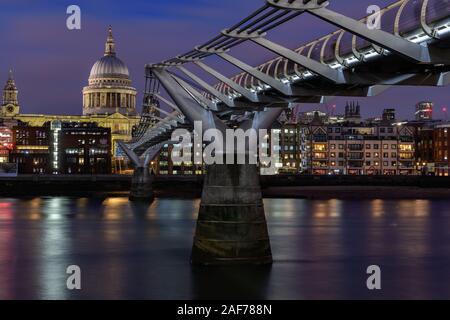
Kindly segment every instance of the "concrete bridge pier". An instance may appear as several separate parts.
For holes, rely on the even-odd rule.
[[[168,141],[164,141],[150,148],[140,157],[122,141],[118,141],[119,145],[133,163],[135,168],[134,171],[131,184],[131,188],[129,196],[129,201],[153,202],[154,198],[153,185],[154,177],[149,166],[150,162],[157,154],[166,143],[171,143]]]
[[[229,165],[215,164],[207,167],[207,172],[204,183],[201,202],[192,252],[191,260],[192,264],[207,265],[224,265],[247,264],[260,265],[272,263],[272,255],[260,185],[258,167],[254,165]]]
[[[129,198],[130,201],[143,202],[153,202],[154,198],[153,186],[153,182],[154,178],[148,166],[144,167],[140,166],[135,168],[133,175],[131,184],[131,188]]]

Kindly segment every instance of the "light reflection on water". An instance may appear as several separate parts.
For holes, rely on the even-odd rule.
[[[356,298],[450,298],[450,201],[409,200],[393,201],[382,200],[348,201],[336,200],[272,199],[264,200],[274,258],[272,267],[210,268],[193,267],[188,263],[200,200],[158,199],[151,205],[130,203],[127,198],[55,198],[0,199],[0,299],[30,298],[35,299],[130,299],[251,298],[255,299]],[[372,292],[365,289],[367,265],[376,264],[382,268],[382,292]],[[66,290],[66,267],[74,263],[82,268],[83,289],[78,292]]]

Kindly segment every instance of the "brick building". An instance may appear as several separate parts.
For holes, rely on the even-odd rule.
[[[51,140],[50,149],[52,157],[51,169],[53,174],[111,174],[111,129],[100,127],[95,123],[63,122],[52,122],[50,126],[51,130]]]
[[[50,162],[50,153],[49,149],[50,141],[50,127],[48,124],[42,127],[29,126],[23,123],[20,123],[12,129],[13,135],[13,142],[14,146],[9,156],[9,161],[18,165],[18,172],[21,174],[47,174],[51,173]]]
[[[449,152],[450,146],[450,123],[438,125],[433,129],[434,151],[434,158],[435,174],[438,176],[449,176],[450,170]]]

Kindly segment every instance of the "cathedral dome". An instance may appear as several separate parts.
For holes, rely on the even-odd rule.
[[[124,78],[129,79],[129,71],[125,63],[115,56],[113,55],[106,55],[98,60],[93,66],[90,73],[89,79],[108,78]]]
[[[113,28],[109,27],[107,41],[105,45],[105,49],[104,56],[97,61],[93,66],[90,73],[89,80],[98,79],[112,78],[123,79],[130,79],[129,71],[127,67],[123,61],[116,57],[115,46],[115,41],[112,34],[112,29]]]

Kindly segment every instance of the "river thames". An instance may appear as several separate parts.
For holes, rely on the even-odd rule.
[[[381,299],[413,299],[450,298],[450,200],[337,200],[265,199],[265,205],[274,261],[271,267],[192,267],[189,261],[199,200],[185,199],[158,199],[151,205],[136,205],[121,197],[101,198],[54,198],[0,199],[0,299]],[[72,292],[66,288],[66,268],[71,265],[80,265],[82,277],[82,290]],[[381,268],[382,290],[371,291],[366,288],[366,270],[369,265],[377,265]]]

